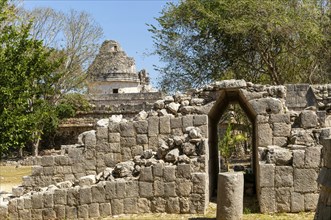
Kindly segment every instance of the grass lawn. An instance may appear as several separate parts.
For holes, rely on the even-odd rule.
[[[5,191],[10,192],[12,187],[21,185],[22,181],[22,177],[31,174],[31,167],[29,166],[21,166],[16,168],[15,166],[0,166],[0,191]]]

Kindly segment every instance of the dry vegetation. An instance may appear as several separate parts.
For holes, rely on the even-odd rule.
[[[11,188],[15,186],[21,185],[22,181],[22,177],[31,174],[31,167],[27,166],[16,167],[14,166],[0,166],[0,191],[7,191],[7,192],[11,191]]]

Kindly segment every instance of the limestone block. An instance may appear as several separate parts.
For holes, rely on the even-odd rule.
[[[43,195],[43,202],[44,208],[52,208],[54,204],[53,195],[53,193],[49,192],[45,192]]]
[[[148,121],[146,120],[139,120],[141,121],[136,121],[133,123],[136,130],[137,134],[147,134],[148,130]]]
[[[171,130],[170,123],[170,116],[163,116],[161,117],[160,118],[160,134],[170,134]]]
[[[43,167],[38,165],[34,165],[36,166],[32,166],[32,176],[38,176],[43,175]]]
[[[108,138],[109,136],[109,143],[119,143],[120,141],[120,133],[109,133]]]
[[[175,128],[171,130],[171,135],[176,136],[183,136],[183,129],[181,128]]]
[[[290,122],[290,114],[288,113],[286,114],[271,114],[270,117],[270,123],[283,123],[290,124],[291,120]]]
[[[218,176],[217,200],[217,219],[224,220],[229,220],[242,219],[243,209],[244,180],[243,173],[219,173]]]
[[[18,213],[19,219],[31,219],[31,210],[22,209],[24,210],[19,210]],[[0,212],[0,218],[1,216],[1,210]]]
[[[164,164],[162,163],[159,163],[155,164],[152,166],[153,176],[156,177],[163,177]]]
[[[172,102],[166,105],[166,109],[170,112],[174,114],[177,114],[178,110],[180,106],[180,104],[178,103]]]
[[[153,184],[154,185],[153,189],[154,187],[154,196],[164,196],[164,184],[163,180],[155,180]]]
[[[159,134],[159,118],[157,117],[149,117],[148,120],[148,135],[149,137],[156,136]]]
[[[120,123],[121,135],[123,137],[131,137],[135,136],[136,133],[132,122],[122,122]]]
[[[257,114],[262,114],[260,115],[267,114],[274,114],[283,113],[283,105],[281,101],[281,100],[274,98],[266,97],[268,98],[263,98],[251,100],[249,102]]]
[[[41,193],[36,193],[31,196],[32,208],[35,209],[39,209],[43,208],[43,194]]]
[[[91,188],[89,187],[81,187],[79,191],[79,198],[80,204],[88,204],[92,203],[92,197]]]
[[[107,181],[105,187],[105,196],[107,200],[111,200],[117,198],[116,186],[116,182],[113,182]]]
[[[301,127],[304,128],[313,128],[318,126],[318,119],[317,115],[315,111],[307,110],[303,110],[300,115],[300,119]]]
[[[275,187],[292,187],[293,185],[293,168],[290,166],[276,166],[275,169]]]
[[[294,188],[295,192],[314,192],[318,189],[316,180],[317,178],[317,173],[315,169],[296,169],[295,167],[294,172]]]
[[[193,125],[194,116],[192,115],[185,115],[187,116],[183,116],[182,119],[182,124],[183,130],[184,132],[187,127],[192,127]]]
[[[259,147],[265,147],[272,144],[272,130],[269,124],[258,124],[257,126],[258,144]]]
[[[177,196],[176,191],[176,187],[175,182],[170,182],[168,183],[164,183],[164,196],[167,197],[175,197]]]
[[[134,137],[121,137],[120,140],[120,147],[131,147],[136,145],[136,138]]]
[[[178,128],[182,129],[182,118],[180,117],[176,117],[178,118],[171,118],[170,121],[171,129],[175,129]]]
[[[185,155],[190,156],[196,155],[196,145],[189,142],[187,142],[182,145],[182,150]]]
[[[178,164],[177,167],[177,178],[183,178],[190,179],[191,177],[191,169],[190,164]]]
[[[176,180],[176,167],[174,166],[165,166],[164,169],[164,180],[167,182],[171,182]]]
[[[99,204],[97,203],[91,203],[93,204],[89,204],[89,217],[92,218],[96,218],[100,217],[99,206]]]
[[[126,182],[122,180],[118,181],[116,181],[116,192],[117,198],[125,198],[126,190]]]
[[[42,213],[42,209],[32,209],[31,212],[31,219],[36,220],[42,220],[43,218]]]
[[[135,198],[139,197],[139,188],[138,181],[129,181],[131,182],[126,182],[125,188],[126,196],[127,197],[131,198]]]
[[[133,158],[132,152],[130,147],[125,147],[121,148],[121,156],[123,161],[127,161]]]
[[[19,186],[15,186],[13,187],[12,188],[12,195],[15,197],[19,197],[23,195],[24,193],[24,187]]]
[[[206,125],[202,125],[198,127],[200,129],[201,137],[206,138],[208,138],[208,126]]]
[[[138,134],[136,138],[136,143],[139,144],[148,144],[148,139],[147,135],[142,134]]]
[[[110,133],[120,133],[121,131],[120,127],[120,123],[118,122],[110,122],[108,126],[108,129]]]
[[[124,204],[122,199],[114,199],[112,200],[111,201],[111,206],[112,214],[115,215],[123,214],[124,212]]]
[[[56,155],[58,156],[54,156],[54,159],[55,165],[71,165],[71,163],[68,156],[64,155]]]
[[[299,168],[303,168],[305,164],[305,150],[293,150],[293,167]]]
[[[148,199],[144,198],[138,198],[138,202],[137,207],[138,213],[149,213],[151,210],[151,203]]]
[[[87,219],[89,218],[89,206],[86,204],[78,206],[77,213],[78,218]]]
[[[56,219],[65,219],[65,206],[63,205],[55,205],[54,208],[54,210],[56,214]]]
[[[24,209],[24,199],[22,198],[17,198],[16,202],[17,200],[17,210],[21,210]]]
[[[22,178],[23,182],[22,185],[28,187],[30,187],[34,185],[34,181],[32,177],[33,176],[23,176]]]
[[[175,148],[171,150],[165,155],[164,160],[167,162],[171,162],[173,163],[177,161],[179,156],[179,149],[177,148]]]
[[[292,192],[291,195],[291,212],[297,213],[298,212],[303,212],[304,210],[304,195],[300,193],[294,192]]]
[[[281,188],[276,188],[275,190],[276,206],[277,212],[290,212],[291,210],[291,191],[292,189],[288,187],[285,187]]]
[[[270,116],[268,115],[258,115],[257,114],[256,119],[257,124],[264,124],[269,123],[269,120]]]
[[[313,135],[311,131],[310,130],[292,129],[291,133],[290,142],[292,144],[297,145],[301,145],[310,146],[315,144],[316,143],[313,137]]]
[[[208,116],[206,115],[194,115],[193,124],[195,126],[197,126],[206,125],[208,121]]]
[[[127,214],[134,214],[138,213],[137,200],[137,198],[125,198],[124,201],[124,213]]]
[[[193,185],[191,181],[192,180],[190,180],[179,178],[176,179],[176,183],[177,189],[176,187],[176,192],[178,196],[184,196],[182,197],[189,196],[192,191],[192,187]]]
[[[55,189],[54,192],[53,199],[54,205],[65,205],[67,202],[67,191],[64,189]]]
[[[141,169],[140,174],[139,181],[150,182],[152,182],[154,178],[153,179],[152,168],[150,167],[145,167]]]
[[[307,147],[305,151],[305,167],[308,168],[318,168],[320,166],[321,162],[321,147]]]
[[[71,206],[66,206],[65,210],[66,218],[64,219],[77,219],[77,216],[78,212],[77,207]]]
[[[108,141],[108,127],[97,127],[96,134],[97,142],[106,141]]]
[[[56,214],[54,210],[51,208],[47,208],[42,210],[42,215],[44,220],[48,220],[49,218],[49,220],[54,219],[56,218]]]
[[[275,191],[273,187],[262,187],[260,193],[260,202],[259,200],[260,209],[261,213],[274,213],[276,210],[275,193]]]
[[[104,189],[103,185],[99,184],[97,185],[92,186],[91,190],[92,196],[92,202],[95,203],[104,203],[105,201],[105,187]]]
[[[153,213],[161,213],[165,212],[166,202],[166,200],[160,197],[154,197],[154,198],[151,203],[151,209]]]
[[[190,211],[190,203],[189,199],[184,197],[184,199],[182,196],[180,199],[179,197],[180,207],[180,213],[189,213]]]
[[[166,212],[168,213],[175,214],[179,214],[180,212],[180,207],[179,198],[175,197],[177,198],[168,198],[166,201]]]
[[[100,203],[99,206],[100,216],[102,217],[106,217],[111,215],[111,204],[109,203]]]
[[[31,209],[32,208],[31,197],[29,196],[25,196],[27,197],[23,197],[24,203],[24,209]]]
[[[205,203],[204,196],[203,196],[199,194],[191,194],[190,197],[190,213],[197,213],[204,214],[205,212]]]
[[[289,149],[278,147],[280,146],[268,146],[267,157],[267,163],[272,163],[278,165],[291,165],[293,160],[293,156],[291,151]]]
[[[286,137],[273,137],[273,143],[272,141],[273,145],[274,145],[278,146],[283,147],[287,146],[288,142],[288,138]]]
[[[81,173],[85,172],[85,166],[84,168],[83,164],[77,163],[73,165],[72,166],[72,171],[75,175],[77,173]]]
[[[304,195],[304,201],[305,207],[305,211],[315,211],[315,209],[316,209],[319,197],[319,194],[315,193],[308,193]]]
[[[78,205],[79,203],[80,198],[79,187],[75,187],[73,188],[69,188],[66,193],[67,193],[67,205],[71,206]]]
[[[283,123],[274,123],[273,126],[273,135],[277,137],[286,137],[290,136],[291,130],[291,124]]]
[[[96,159],[92,159],[88,160],[85,160],[83,161],[84,167],[86,170],[95,170],[96,168]]]
[[[139,182],[139,191],[140,197],[144,198],[148,198],[153,197],[153,183],[147,182]]]
[[[272,187],[274,186],[275,172],[275,165],[273,164],[266,164],[260,163],[259,170],[260,184],[259,182],[260,187]]]
[[[205,173],[193,173],[192,175],[193,189],[193,193],[198,194],[202,194],[206,193],[206,184],[207,178]]]
[[[94,130],[90,130],[92,131],[87,131],[84,136],[85,136],[84,141],[86,149],[87,148],[94,148],[96,145],[96,131]]]
[[[41,164],[43,167],[48,166],[53,166],[55,161],[54,158],[54,156],[44,156],[42,157],[41,158]]]

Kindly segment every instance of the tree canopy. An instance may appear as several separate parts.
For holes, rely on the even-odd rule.
[[[184,90],[188,88],[200,86],[211,81],[232,78],[239,78],[258,83],[280,84],[289,83],[320,83],[330,81],[330,74],[326,74],[330,67],[330,36],[330,21],[328,1],[322,0],[238,0],[184,0],[177,3],[170,3],[162,11],[160,17],[156,18],[158,26],[150,25],[150,30],[153,34],[156,54],[160,56],[165,66],[157,67],[162,75],[160,83],[162,88],[166,90],[172,90],[177,89]]]
[[[57,71],[61,61],[52,58],[52,50],[44,47],[42,41],[34,39],[30,36],[30,30],[31,24],[21,25],[16,22],[16,8],[5,0],[1,0],[0,3],[0,97],[0,154],[9,149],[18,149],[23,147],[28,143],[38,143],[41,135],[46,126],[50,126],[57,118],[52,100],[55,94],[59,92],[54,86],[62,75],[62,73]]]

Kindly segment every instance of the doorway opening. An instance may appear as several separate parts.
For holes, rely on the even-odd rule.
[[[257,165],[258,155],[257,157],[256,131],[255,124],[256,114],[240,90],[222,90],[219,94],[216,102],[208,114],[209,118],[209,171],[210,197],[213,201],[217,196],[217,188],[218,172],[244,172],[244,212],[259,212],[259,208],[256,191]]]

